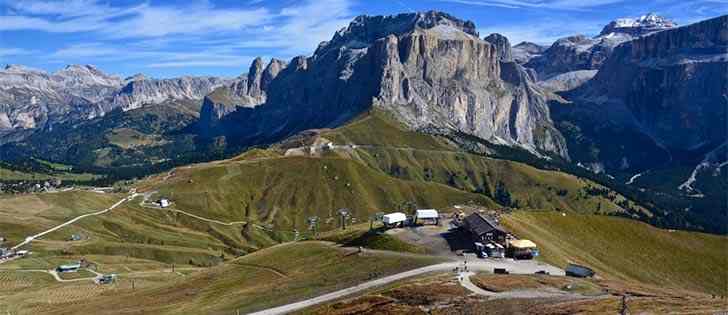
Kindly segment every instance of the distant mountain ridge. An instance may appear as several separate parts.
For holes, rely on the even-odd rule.
[[[674,28],[677,24],[654,13],[650,13],[635,19],[629,18],[618,19],[607,24],[598,35],[592,38],[584,35],[575,35],[559,39],[538,55],[524,60],[526,67],[534,69],[538,74],[538,80],[545,80],[562,73],[580,70],[597,70],[609,56],[614,48],[623,43],[645,35]]]
[[[139,75],[124,80],[116,76],[106,74],[92,65],[70,65],[54,73],[48,73],[44,71],[17,65],[7,65],[0,73],[0,134],[22,129],[51,129],[54,125],[66,122],[81,121],[103,116],[115,108],[126,110],[138,108],[146,104],[158,104],[170,99],[187,100],[201,99],[215,88],[230,82],[232,80],[213,77],[185,77],[170,79],[149,79]]]

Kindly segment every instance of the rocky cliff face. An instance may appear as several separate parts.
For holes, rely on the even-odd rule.
[[[520,64],[524,64],[532,59],[541,55],[549,47],[542,46],[535,43],[529,42],[524,41],[512,47],[511,49],[514,61]]]
[[[138,75],[130,79],[126,80],[125,85],[113,94],[108,102],[110,108],[114,108],[118,107],[124,110],[136,109],[149,104],[157,104],[169,100],[199,100],[217,88],[231,81],[215,77],[184,77],[168,79],[149,79],[142,76]]]
[[[227,84],[230,80],[211,77],[186,77],[171,79],[148,79],[141,75],[123,80],[118,77],[106,74],[92,65],[70,65],[54,73],[47,72],[16,65],[10,65],[0,72],[0,133],[7,134],[18,130],[43,128],[52,129],[54,125],[69,121],[86,120],[101,116],[116,108],[129,110],[150,104],[157,104],[171,100],[200,100],[215,88]]]
[[[589,156],[576,154],[577,159],[604,164],[606,169],[617,170],[642,170],[664,164],[685,162],[684,157],[711,150],[725,142],[728,99],[728,15],[686,26],[648,35],[620,45],[607,60],[593,79],[583,86],[565,95],[577,106],[560,106],[554,111],[556,121],[568,122],[585,133],[591,133],[592,145],[599,153]],[[612,137],[616,133],[630,133],[630,137]],[[579,151],[575,142],[570,151],[575,152]],[[618,142],[620,149],[613,146]]]
[[[495,142],[522,147],[535,152],[547,152],[567,156],[561,136],[551,124],[544,95],[533,83],[523,68],[504,56],[506,49],[499,55],[497,46],[479,38],[474,24],[439,12],[427,12],[392,16],[358,17],[346,28],[336,33],[331,41],[322,43],[311,58],[297,57],[270,83],[265,104],[252,108],[241,108],[229,115],[224,127],[224,134],[234,134],[239,141],[250,143],[283,137],[305,129],[337,126],[372,106],[383,108],[395,113],[401,121],[415,130],[434,127],[460,131]]]
[[[538,80],[545,80],[563,73],[580,70],[597,70],[618,45],[641,36],[673,28],[676,24],[662,17],[653,14],[649,14],[636,19],[620,19],[609,23],[598,36],[592,38],[582,35],[577,35],[559,39],[540,55],[532,58],[524,66],[532,68],[538,73]]]
[[[502,35],[497,33],[492,33],[483,39],[488,42],[496,48],[496,52],[499,60],[507,62],[509,61],[513,61],[513,56],[510,42],[506,37]]]
[[[8,65],[0,73],[0,130],[7,132],[18,129],[29,129],[45,127],[52,128],[52,122],[70,119],[89,119],[103,114],[106,109],[104,105],[96,104],[96,102],[102,100],[110,95],[121,86],[121,79],[103,74],[92,66],[84,66],[72,65],[53,74],[38,70],[16,65]]]
[[[200,113],[200,134],[206,137],[210,136],[218,126],[222,118],[233,112],[239,107],[248,108],[252,108],[261,104],[265,103],[267,96],[267,91],[270,84],[287,65],[287,63],[278,59],[272,59],[265,67],[261,58],[256,58],[251,65],[247,75],[239,77],[231,83],[217,88],[205,97],[203,101]]]

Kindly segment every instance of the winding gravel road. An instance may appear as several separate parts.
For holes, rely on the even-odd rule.
[[[564,275],[564,271],[556,267],[531,260],[525,261],[515,261],[507,259],[499,260],[469,260],[466,265],[463,261],[455,262],[450,262],[433,265],[411,270],[362,283],[358,285],[301,301],[256,312],[249,314],[254,315],[270,315],[285,314],[323,303],[328,302],[370,289],[392,283],[403,279],[428,273],[454,271],[467,265],[468,271],[492,272],[494,268],[505,268],[512,274],[533,274],[538,271],[546,271],[553,275]]]

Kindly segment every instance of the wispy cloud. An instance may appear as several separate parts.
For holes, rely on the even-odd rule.
[[[138,61],[142,67],[160,68],[225,66],[246,68],[253,59],[252,55],[274,50],[277,57],[291,57],[295,55],[310,53],[321,41],[330,39],[335,31],[347,25],[352,17],[351,0],[306,0],[275,9],[268,8],[265,1],[254,1],[246,8],[219,8],[206,1],[184,6],[140,4],[125,6],[114,6],[94,0],[72,0],[67,2],[49,1],[22,1],[7,3],[5,15],[0,17],[0,31],[29,30],[51,33],[92,33],[91,40],[83,42],[73,42],[56,49],[45,56],[50,63],[85,63],[89,60],[104,61]]]
[[[468,5],[494,7],[509,8],[513,9],[526,8],[556,9],[567,10],[579,10],[589,8],[624,2],[624,0],[440,0],[446,2],[456,3]]]
[[[198,34],[206,32],[219,32],[240,30],[244,27],[257,26],[270,21],[273,16],[266,8],[244,9],[216,8],[209,3],[181,6],[155,6],[144,3],[138,5],[122,7],[114,7],[100,4],[94,0],[75,0],[67,3],[59,1],[29,1],[13,2],[8,5],[13,14],[0,15],[0,30],[33,30],[56,33],[71,33],[89,31],[94,31],[111,38],[129,38],[158,37],[174,34]]]
[[[243,9],[217,9],[209,5],[192,6],[183,8],[171,7],[148,7],[139,11],[132,17],[113,24],[113,29],[106,29],[102,32],[111,37],[118,38],[141,37],[159,37],[174,34],[201,34],[209,32],[224,32],[239,31],[246,27],[255,27],[271,21],[273,16],[267,9],[261,8],[249,10]]]
[[[20,48],[4,48],[0,47],[0,57],[7,56],[27,55],[33,53],[32,51]]]
[[[493,33],[499,33],[507,37],[512,44],[514,45],[524,41],[547,45],[560,38],[578,34],[593,35],[597,34],[606,23],[605,21],[585,20],[558,20],[549,18],[530,22],[528,27],[525,27],[521,24],[502,24],[488,25],[478,29],[479,33],[484,36]]]

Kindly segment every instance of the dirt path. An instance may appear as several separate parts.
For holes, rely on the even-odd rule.
[[[50,275],[58,282],[69,282],[90,281],[94,281],[98,277],[103,275],[95,270],[88,269],[84,269],[96,275],[93,277],[70,279],[62,279],[57,271],[53,270],[35,269],[0,269],[0,272],[30,272],[45,273]],[[154,274],[165,273],[172,273],[171,267],[166,269],[145,271],[133,271],[121,273],[113,273],[119,275],[127,275],[125,276],[134,275]],[[192,267],[183,267],[181,268],[174,268],[174,274],[175,273],[181,276],[185,276],[179,271],[199,271],[206,270],[206,268]]]
[[[147,201],[156,191],[153,192],[148,192],[143,194],[144,198],[139,204],[141,207],[163,211],[173,212],[182,214],[200,220],[212,223],[229,226],[246,224],[248,221],[239,221],[225,222],[214,219],[205,218],[182,210],[171,208],[163,208],[152,204]]]
[[[26,237],[24,241],[18,244],[11,248],[11,249],[15,250],[22,247],[43,236],[53,232],[87,217],[101,215],[106,213],[110,211],[124,203],[131,200],[140,195],[139,193],[133,192],[128,196],[120,200],[116,203],[109,207],[103,210],[99,211],[78,216],[72,219],[54,227],[40,233],[30,236]]]
[[[474,293],[481,296],[486,296],[490,299],[509,299],[520,298],[524,299],[543,298],[568,298],[572,299],[585,298],[593,298],[576,293],[566,292],[556,289],[536,289],[514,290],[503,292],[494,292],[485,290],[472,283],[470,277],[476,274],[473,272],[462,272],[458,274],[458,280],[461,286]]]
[[[271,267],[254,264],[236,262],[235,265],[239,265],[239,266],[251,268],[256,269],[265,270],[270,272],[282,278],[289,278],[288,274],[287,276],[283,271]]]

